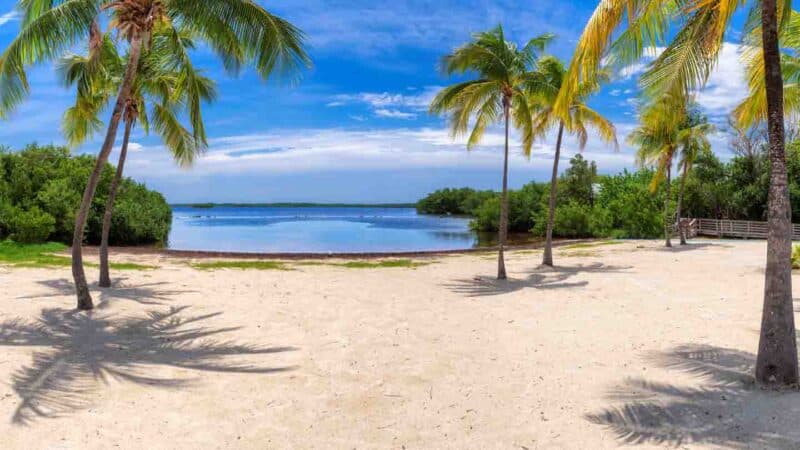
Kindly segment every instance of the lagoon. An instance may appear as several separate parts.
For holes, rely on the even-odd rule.
[[[469,219],[461,217],[421,215],[413,208],[367,207],[219,206],[201,208],[190,206],[174,206],[172,228],[169,239],[169,248],[179,250],[196,250],[265,253],[328,253],[405,252],[468,249],[478,245],[478,234],[469,230]]]

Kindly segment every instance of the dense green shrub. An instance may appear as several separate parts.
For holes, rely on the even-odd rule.
[[[792,254],[792,265],[794,269],[800,269],[800,245],[794,247]]]
[[[766,221],[767,217],[767,207],[770,165],[765,147],[761,150],[735,157],[725,164],[712,154],[700,155],[687,179],[685,199],[685,216],[736,220]],[[800,140],[787,145],[786,158],[793,223],[800,223]]]
[[[11,218],[10,237],[14,240],[21,243],[40,243],[45,242],[55,229],[55,218],[51,215],[43,211],[39,207],[35,206],[28,210],[18,210],[14,209],[10,210],[13,214]]]
[[[609,176],[598,176],[596,165],[577,155],[570,160],[570,165],[559,178],[554,233],[555,237],[587,237],[654,238],[663,236],[665,190],[663,184],[653,193],[650,189],[653,171],[646,169]],[[686,179],[682,217],[715,218],[738,220],[766,220],[769,179],[769,162],[762,142],[761,148],[734,158],[728,162],[722,162],[712,154],[700,154]],[[472,228],[481,231],[496,231],[499,224],[499,195],[464,188],[452,190],[446,189],[435,192],[420,202],[420,211],[434,210],[438,213],[456,213],[473,215]],[[549,183],[533,183],[526,184],[521,190],[509,192],[509,231],[529,231],[541,237],[545,234],[549,203]],[[800,223],[800,140],[787,145],[787,166],[794,223]],[[681,177],[674,177],[669,211],[673,212],[679,192]],[[469,202],[480,201],[480,206],[463,207]]]
[[[435,191],[417,202],[417,209],[420,214],[455,215],[474,215],[479,207],[486,201],[490,199],[496,194],[491,191],[479,191],[469,188],[452,189],[448,188]]]
[[[565,204],[557,206],[554,224],[554,234],[560,237],[577,238],[592,237],[591,226],[590,228],[591,217],[593,213],[592,206],[573,200]]]
[[[539,183],[530,183],[517,190],[510,190],[509,195],[509,222],[508,231],[513,232],[527,232],[534,226],[536,217],[538,217],[542,204],[542,200],[545,194],[545,188]],[[474,213],[474,219],[471,223],[471,227],[477,231],[497,231],[499,227],[500,205],[500,195],[496,194],[481,204]]]
[[[619,238],[654,238],[663,234],[663,206],[664,194],[662,189],[653,194],[649,188],[652,172],[647,170],[642,170],[635,173],[625,171],[621,174],[613,176],[602,177],[595,202],[595,207],[605,215],[603,221],[604,228],[609,229],[612,236]]]
[[[0,148],[0,240],[9,237],[30,242],[53,241],[71,244],[75,217],[86,182],[95,164],[95,159],[90,156],[72,156],[65,147],[31,145],[18,153]],[[171,209],[162,196],[129,179],[124,179],[121,184],[111,234],[111,243],[117,245],[152,244],[166,242],[171,224]],[[86,239],[89,244],[99,244],[103,214],[110,184],[114,174],[114,167],[107,164],[101,175],[95,198],[90,209],[86,233]]]

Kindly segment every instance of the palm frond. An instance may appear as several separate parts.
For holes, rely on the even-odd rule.
[[[38,10],[30,19],[0,57],[0,118],[4,117],[28,95],[29,89],[25,67],[38,63],[55,59],[61,55],[79,39],[87,35],[98,13],[97,0],[66,0],[46,10]]]

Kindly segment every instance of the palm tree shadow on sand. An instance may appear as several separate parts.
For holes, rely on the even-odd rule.
[[[13,424],[26,425],[39,418],[56,418],[90,406],[92,395],[110,380],[160,388],[179,388],[190,385],[195,379],[157,376],[149,373],[160,368],[179,368],[198,371],[259,374],[268,374],[290,370],[294,367],[267,367],[251,363],[253,357],[296,350],[292,347],[272,347],[237,343],[221,338],[223,334],[235,331],[240,327],[218,328],[203,326],[203,322],[222,313],[186,316],[187,305],[159,311],[150,311],[143,317],[121,317],[99,312],[86,313],[56,309],[45,309],[36,321],[13,319],[0,323],[0,346],[15,347],[37,347],[31,363],[12,375],[11,386],[21,400],[12,418]]]
[[[117,300],[132,301],[144,305],[161,305],[171,300],[171,296],[195,292],[190,290],[176,290],[164,288],[170,283],[164,282],[157,282],[141,284],[130,286],[125,285],[126,277],[115,281],[111,288],[96,289],[94,293],[97,297],[96,309],[105,309]],[[39,299],[53,297],[70,296],[75,294],[74,284],[66,279],[54,279],[50,280],[38,281],[37,283],[51,291],[48,293],[23,296],[17,299]],[[91,287],[97,288],[96,283]]]
[[[568,281],[580,273],[608,273],[623,272],[631,268],[600,263],[593,263],[584,265],[571,266],[541,267],[533,271],[523,278],[510,278],[506,280],[498,280],[494,278],[477,276],[471,279],[456,280],[444,285],[451,290],[469,297],[493,296],[511,293],[525,289],[540,289],[545,290],[583,287],[588,285],[588,281]]]
[[[607,428],[614,432],[620,442],[629,445],[663,445],[678,446],[702,444],[734,449],[800,449],[800,393],[764,391],[756,387],[753,378],[755,355],[737,350],[701,345],[683,345],[666,352],[652,355],[649,359],[658,366],[687,373],[704,382],[698,387],[687,387],[635,378],[628,379],[608,393],[608,398],[619,405],[585,416],[589,421]]]

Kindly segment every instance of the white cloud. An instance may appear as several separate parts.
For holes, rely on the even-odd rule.
[[[128,151],[134,153],[140,152],[144,150],[146,148],[143,145],[135,142],[129,142],[128,147]]]
[[[416,119],[417,114],[404,112],[398,110],[392,109],[379,108],[374,111],[374,114],[379,117],[400,119],[409,120]]]
[[[637,77],[645,72],[649,63],[656,59],[665,49],[665,47],[657,47],[655,48],[646,48],[643,52],[643,56],[640,61],[624,67],[618,71],[617,76],[624,80],[628,80],[632,78]]]
[[[385,118],[393,118],[409,120],[414,119],[421,113],[427,110],[430,103],[440,89],[440,86],[427,86],[420,90],[414,90],[415,93],[410,95],[390,92],[366,92],[354,94],[342,94],[334,96],[327,106],[342,106],[348,104],[359,104],[364,105],[371,109],[374,115]]]
[[[499,169],[502,165],[503,133],[499,128],[488,130],[482,144],[467,152],[465,136],[454,140],[445,128],[396,128],[392,129],[308,129],[275,131],[268,134],[252,134],[211,139],[209,150],[190,171],[176,167],[167,151],[160,146],[144,147],[131,158],[128,167],[132,176],[150,180],[161,179],[191,178],[196,176],[219,175],[246,176],[260,174],[285,174],[342,170],[421,169],[442,169],[449,170],[472,169]],[[513,135],[511,140],[512,164],[516,171],[541,171],[551,166],[555,140],[554,132],[546,140],[535,144],[530,159],[521,155],[519,139]],[[590,137],[589,145],[584,153],[587,158],[595,160],[603,172],[615,172],[627,167],[633,167],[633,155],[629,148],[618,153],[595,137]],[[564,143],[563,156],[567,159],[578,151],[576,141],[569,137]],[[620,139],[632,128],[633,124],[619,124]]]
[[[611,91],[610,90],[609,95],[610,95],[615,97],[621,95],[623,91],[619,89],[615,89]]]
[[[748,92],[748,88],[745,78],[745,68],[741,61],[741,47],[736,44],[725,42],[722,47],[717,65],[711,75],[704,89],[696,94],[696,100],[706,113],[712,116],[725,116],[731,113],[736,106],[745,98]]]
[[[18,13],[13,10],[4,14],[0,15],[0,26],[2,26],[12,21],[14,21],[18,19]]]

